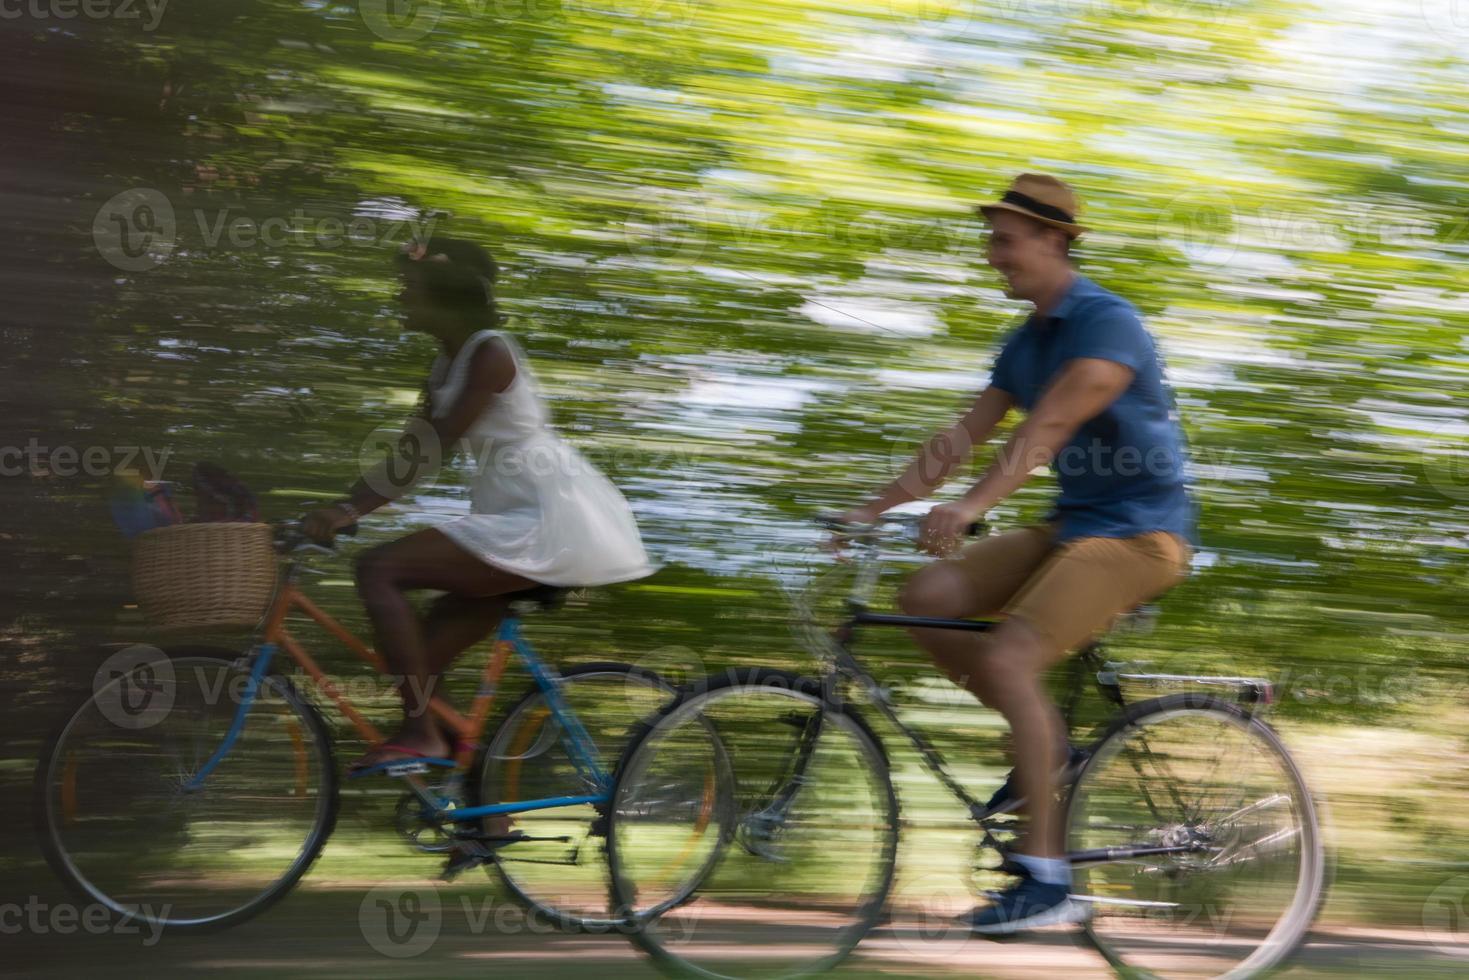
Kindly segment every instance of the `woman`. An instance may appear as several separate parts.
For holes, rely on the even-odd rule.
[[[359,559],[355,578],[376,633],[377,649],[399,681],[406,717],[400,732],[353,763],[355,769],[403,759],[451,757],[454,747],[428,708],[441,674],[459,654],[488,635],[505,613],[509,594],[540,586],[593,586],[642,578],[653,571],[626,499],[599,471],[548,427],[548,413],[516,341],[501,331],[492,293],[496,265],[479,246],[466,241],[437,237],[406,247],[400,261],[404,282],[405,328],[434,336],[444,347],[427,380],[423,418],[409,427],[445,452],[463,447],[475,461],[470,515],[374,548]],[[356,482],[347,499],[307,515],[304,528],[311,537],[327,542],[336,531],[408,491],[412,481],[385,464]],[[406,593],[417,588],[446,591],[421,623]]]

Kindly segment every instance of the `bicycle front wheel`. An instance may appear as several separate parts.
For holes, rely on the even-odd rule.
[[[627,920],[632,939],[670,973],[708,977],[772,978],[807,975],[833,968],[877,923],[892,884],[898,826],[897,804],[884,754],[875,736],[856,713],[823,697],[821,681],[756,668],[715,676],[685,692],[628,747],[613,792],[608,852],[614,901]],[[713,809],[706,804],[710,778],[717,782]]]
[[[35,783],[37,827],[50,865],[73,889],[122,918],[176,930],[227,927],[258,913],[289,891],[319,853],[335,821],[338,796],[327,731],[316,712],[282,677],[264,675],[246,718],[223,753],[250,676],[228,659],[194,655],[160,656],[137,663],[97,689],[68,719],[39,762]]]
[[[564,713],[558,716],[539,688],[526,693],[509,711],[484,754],[476,798],[482,804],[514,804],[534,800],[596,796],[608,791],[612,770],[635,724],[653,713],[672,697],[672,687],[656,673],[621,663],[590,663],[569,668],[561,675],[557,691]],[[497,850],[495,867],[512,894],[524,907],[551,923],[567,929],[607,929],[618,922],[609,910],[606,863],[604,855],[606,803],[580,803],[525,811],[511,816],[512,826],[530,839]],[[587,738],[586,747],[606,777],[602,786],[587,777],[585,759],[579,767],[580,736],[567,730],[564,721],[580,726]],[[493,818],[482,825],[487,831],[497,829]]]
[[[1075,893],[1093,908],[1087,931],[1091,941],[1121,975],[1134,978],[1243,979],[1280,965],[1301,942],[1314,917],[1324,891],[1325,859],[1316,805],[1297,767],[1272,729],[1234,704],[1208,696],[1181,693],[1138,704],[1111,728],[1078,778],[1068,807],[1068,846],[1076,874]]]

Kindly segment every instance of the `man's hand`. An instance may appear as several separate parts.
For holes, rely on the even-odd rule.
[[[355,522],[343,509],[334,506],[317,509],[307,514],[302,520],[302,530],[312,540],[325,545],[330,545],[336,532],[342,528],[350,525]]]
[[[972,505],[960,500],[935,506],[925,518],[920,531],[919,547],[930,555],[942,557],[955,550],[971,524],[978,518],[980,510]]]

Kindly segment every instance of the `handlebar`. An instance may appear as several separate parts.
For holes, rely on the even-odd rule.
[[[301,551],[316,551],[328,554],[335,553],[331,544],[325,545],[307,537],[302,529],[302,519],[297,518],[275,523],[275,545],[278,552],[285,554]],[[358,533],[360,525],[355,522],[335,530],[335,535],[353,537]]]
[[[817,522],[821,527],[832,532],[834,536],[846,541],[861,542],[874,542],[895,533],[906,539],[916,541],[926,515],[908,514],[881,515],[878,521],[870,524],[847,523],[829,515],[818,516]],[[965,530],[967,536],[976,537],[987,533],[988,525],[982,519],[969,523]]]

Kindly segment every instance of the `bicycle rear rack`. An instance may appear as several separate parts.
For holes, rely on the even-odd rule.
[[[1123,662],[1106,661],[1096,675],[1099,685],[1110,688],[1120,688],[1122,683],[1148,687],[1172,689],[1188,686],[1217,687],[1234,690],[1237,701],[1252,705],[1272,705],[1276,699],[1272,682],[1262,678],[1139,672],[1134,669],[1134,665]]]

